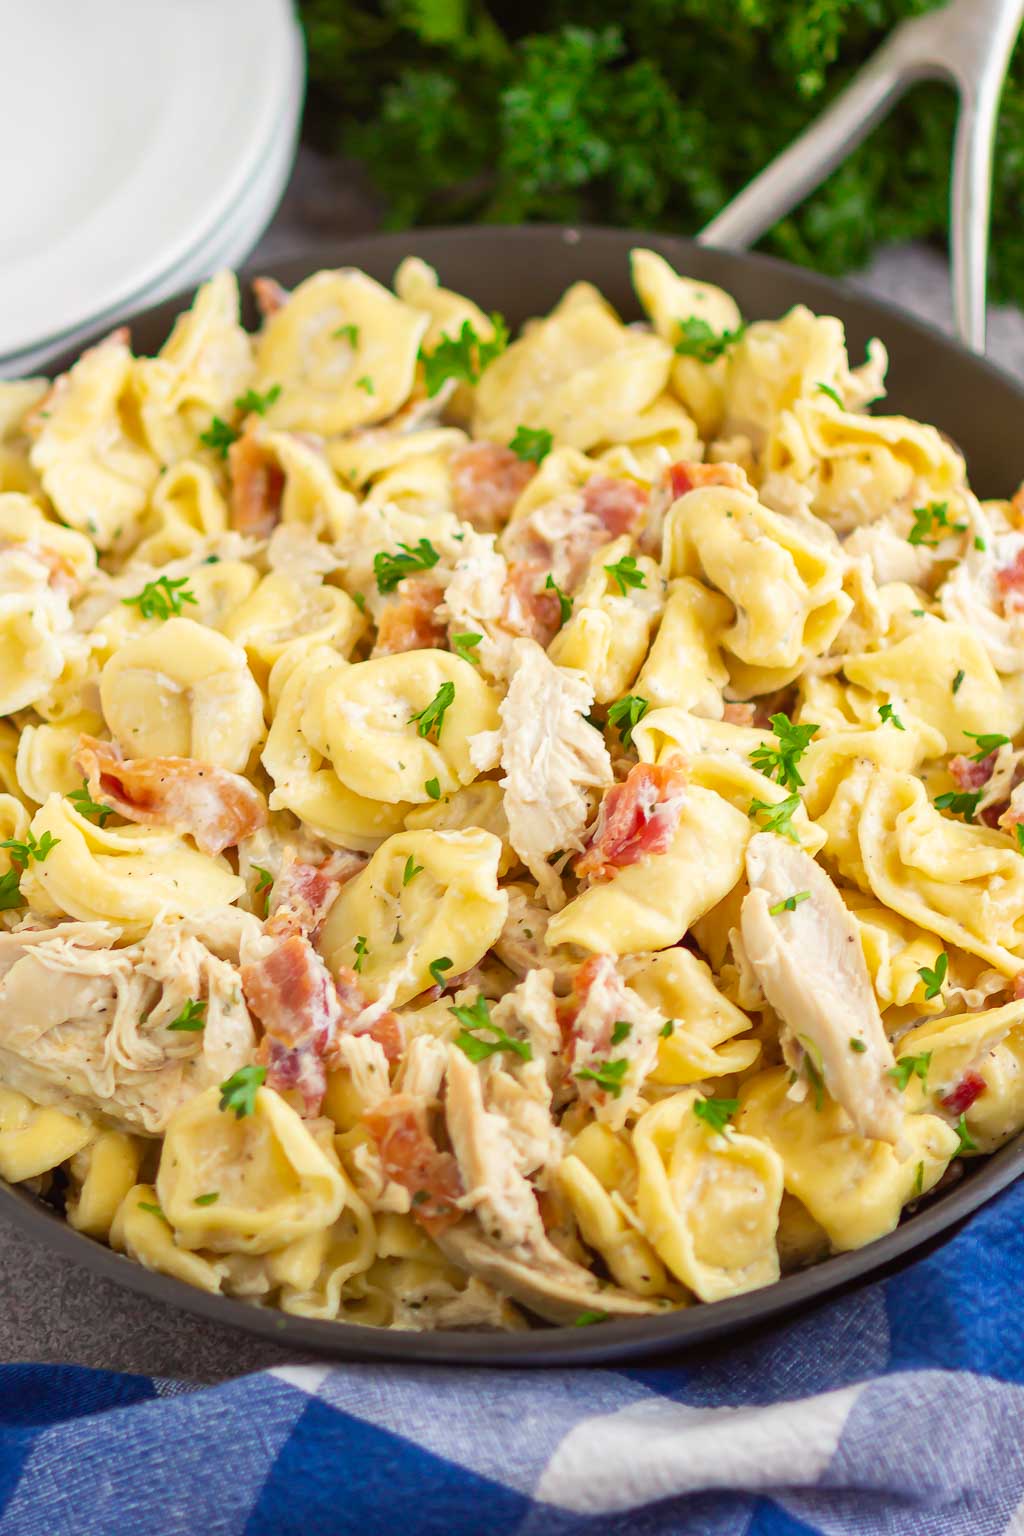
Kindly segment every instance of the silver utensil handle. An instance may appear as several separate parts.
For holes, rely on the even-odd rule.
[[[913,84],[926,79],[942,79],[956,86],[960,95],[952,180],[950,241],[954,322],[961,339],[974,350],[984,352],[987,266],[993,150],[1001,89],[1024,13],[1024,0],[954,0],[949,6],[903,22],[813,124],[743,189],[697,236],[701,244],[744,247],[753,243],[827,177],[842,162]]]

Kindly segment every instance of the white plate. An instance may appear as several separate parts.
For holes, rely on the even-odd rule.
[[[0,230],[0,354],[21,352],[123,306],[195,259],[196,252],[222,238],[239,205],[295,130],[297,70],[301,71],[301,38],[287,0],[91,0],[86,7],[77,0],[23,1],[5,6],[0,69],[0,136],[19,151],[4,160],[4,220]]]

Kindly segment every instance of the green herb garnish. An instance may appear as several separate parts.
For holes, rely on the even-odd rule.
[[[398,555],[381,550],[374,555],[373,568],[378,590],[383,596],[393,592],[401,580],[412,573],[432,568],[440,561],[440,555],[428,539],[422,537],[414,547],[400,542]]]
[[[544,590],[553,591],[558,598],[560,613],[560,623],[563,627],[572,614],[573,601],[555,582],[550,572],[546,578]]]
[[[620,1044],[629,1036],[632,1030],[632,1024],[626,1021],[620,1020],[614,1023],[610,1039],[612,1046]]]
[[[552,449],[553,441],[552,433],[544,429],[532,429],[520,424],[509,444],[509,448],[522,460],[539,464]]]
[[[471,1006],[452,1006],[450,1011],[462,1027],[454,1042],[475,1064],[497,1053],[507,1051],[513,1052],[524,1061],[532,1060],[532,1048],[529,1042],[515,1039],[508,1035],[505,1030],[491,1020],[488,1001],[482,996]],[[492,1039],[480,1039],[477,1034],[481,1031],[487,1032]]]
[[[675,350],[678,355],[692,357],[702,363],[709,364],[715,361],[742,337],[745,327],[742,323],[737,329],[716,332],[708,322],[698,316],[692,315],[677,322],[679,338],[675,344]]]
[[[604,566],[604,570],[609,574],[618,586],[621,595],[626,595],[630,589],[642,589],[646,587],[646,579],[644,573],[638,569],[636,557],[631,555],[626,555],[616,562]]]
[[[918,972],[925,984],[925,1000],[931,1000],[941,995],[948,969],[948,955],[943,951],[938,956],[934,968],[926,967],[918,967]]]
[[[694,1114],[714,1132],[721,1134],[739,1107],[739,1101],[736,1099],[712,1098],[697,1098],[693,1104]]]
[[[752,801],[747,814],[752,818],[764,817],[760,824],[762,830],[777,833],[795,842],[799,842],[799,836],[792,824],[792,819],[800,808],[802,803],[799,794],[795,791],[777,803],[773,804],[757,800]]]
[[[623,748],[631,746],[633,731],[649,709],[649,701],[641,696],[629,694],[610,705],[607,711],[607,719],[609,724],[617,728]]]
[[[479,665],[479,657],[476,650],[483,638],[482,634],[469,632],[454,635],[450,638],[453,652],[463,659],[474,665]]]
[[[435,741],[439,739],[446,711],[451,707],[455,697],[455,684],[450,680],[442,683],[434,697],[422,710],[409,717],[409,723],[417,722],[417,735],[423,738],[432,736]]]
[[[508,343],[509,334],[503,318],[496,312],[490,316],[494,334],[489,340],[480,338],[469,320],[464,320],[458,338],[444,336],[432,353],[420,352],[428,397],[435,396],[449,378],[474,386],[491,362],[504,351]]]
[[[213,1191],[194,1198],[194,1205],[202,1207],[210,1206],[216,1203],[220,1197],[219,1191]]]
[[[878,707],[878,712],[882,723],[892,723],[895,728],[901,731],[905,731],[905,725],[895,712],[894,708],[891,704],[887,703]]]
[[[209,428],[205,431],[199,434],[199,441],[222,458],[226,460],[229,447],[237,440],[240,434],[237,430],[224,421],[221,417],[214,415]]]
[[[997,733],[976,733],[965,730],[963,734],[975,740],[978,745],[979,750],[971,756],[971,761],[980,762],[1000,747],[1011,744],[1011,738],[1005,734]]]
[[[403,887],[408,885],[415,876],[422,872],[423,867],[416,864],[413,855],[408,855],[404,868],[402,881]]]
[[[832,386],[822,381],[818,381],[815,386],[816,390],[822,393],[832,400],[840,409],[844,409],[844,403],[838,391]]]
[[[795,790],[805,784],[797,766],[819,728],[818,724],[794,725],[784,713],[771,715],[770,723],[778,744],[767,742],[760,744],[750,754],[750,761],[757,770],[790,790]]]
[[[933,1053],[929,1051],[916,1055],[898,1058],[895,1068],[889,1070],[888,1075],[894,1080],[901,1091],[905,1090],[912,1076],[918,1077],[922,1084],[926,1087],[928,1072]]]
[[[362,968],[363,962],[368,953],[367,936],[360,935],[356,937],[354,944],[354,953],[355,957],[353,965],[353,970],[357,973],[361,972]]]
[[[805,891],[794,893],[769,908],[769,915],[773,916],[794,911],[797,905],[810,898],[811,892]]]
[[[87,819],[95,818],[100,828],[104,827],[106,822],[114,813],[112,808],[92,800],[89,790],[87,780],[83,779],[82,788],[68,793],[66,797],[80,814]]]
[[[193,1032],[198,1032],[205,1029],[207,1005],[206,1000],[195,1000],[191,999],[186,1002],[178,1015],[171,1023],[166,1026],[170,1031]]]
[[[273,384],[263,395],[251,388],[247,389],[244,393],[235,400],[235,407],[242,415],[251,414],[264,415],[280,396],[282,387],[278,384]]]
[[[450,958],[442,956],[429,963],[428,969],[436,985],[443,990],[447,984],[443,973],[452,968],[453,963]]]
[[[603,1090],[615,1098],[620,1097],[629,1065],[628,1059],[622,1058],[617,1060],[600,1062],[593,1068],[583,1068],[573,1074],[578,1079],[593,1081]]]
[[[163,620],[180,615],[184,604],[197,604],[197,598],[188,587],[188,578],[172,580],[165,575],[145,585],[141,592],[133,597],[122,599],[122,604],[138,606],[142,618],[156,617]]]
[[[264,1084],[267,1074],[267,1067],[260,1065],[247,1065],[240,1069],[220,1085],[219,1110],[224,1111],[233,1111],[239,1120],[254,1112],[257,1091]]]

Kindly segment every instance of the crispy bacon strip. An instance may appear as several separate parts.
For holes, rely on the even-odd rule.
[[[369,1025],[356,1028],[357,1022],[368,1006],[368,999],[355,972],[346,967],[339,967],[335,980],[340,1009],[340,1027],[348,1033],[367,1034],[379,1043],[389,1061],[396,1062],[403,1052],[405,1043],[404,1029],[400,1018],[392,1012],[384,1012],[377,1015]]]
[[[1013,610],[1024,606],[1024,548],[1021,548],[1010,563],[995,573],[996,584],[1003,599],[1004,610]]]
[[[583,502],[585,513],[597,519],[612,539],[634,531],[642,517],[648,501],[648,490],[637,482],[594,476],[588,481],[583,490]]]
[[[398,584],[397,597],[384,608],[379,621],[377,638],[373,653],[375,657],[413,650],[443,647],[447,633],[446,624],[436,613],[437,606],[443,601],[443,589],[429,577],[406,577]]]
[[[268,318],[282,308],[289,298],[289,291],[273,278],[259,276],[254,279],[252,285],[253,293],[258,307],[263,318]]]
[[[284,486],[284,475],[276,459],[251,426],[231,444],[228,450],[230,485],[230,526],[238,532],[260,538],[268,538],[278,523]]]
[[[960,790],[970,791],[980,788],[986,784],[992,775],[997,755],[993,752],[979,761],[962,755],[951,758],[948,767],[951,775]]]
[[[455,1203],[465,1191],[457,1162],[452,1153],[439,1150],[428,1128],[425,1108],[421,1101],[408,1094],[395,1094],[365,1113],[362,1119],[377,1146],[386,1176],[408,1190],[412,1196],[412,1215],[431,1236],[436,1236],[458,1221],[462,1215]]]
[[[743,489],[746,484],[746,478],[739,466],[729,463],[708,463],[689,461],[680,461],[671,465],[667,472],[668,482],[673,495],[677,499],[695,488],[711,485]]]
[[[534,463],[522,460],[508,448],[488,441],[477,441],[469,444],[452,455],[450,463],[454,509],[458,517],[470,523],[478,531],[486,533],[496,532],[504,527],[517,500],[536,472]]]
[[[576,875],[598,881],[611,879],[617,870],[637,862],[649,854],[663,853],[669,848],[678,826],[687,787],[686,774],[676,766],[639,763],[631,769],[625,781],[612,787],[604,796],[590,844],[575,864]]]
[[[242,966],[242,986],[248,1008],[265,1029],[256,1058],[268,1067],[268,1083],[277,1090],[296,1089],[302,1094],[306,1114],[318,1114],[326,1087],[324,1057],[335,1035],[342,1010],[332,977],[307,938],[291,934],[261,959]]]
[[[983,1077],[978,1073],[969,1069],[962,1076],[949,1093],[943,1096],[941,1101],[944,1107],[957,1116],[966,1112],[986,1090],[987,1086]]]
[[[271,889],[267,910],[269,917],[265,931],[286,936],[295,932],[314,939],[342,886],[365,866],[366,857],[343,850],[337,850],[319,865],[301,861],[293,855],[287,858]]]
[[[535,561],[514,561],[509,565],[502,619],[502,626],[515,634],[532,639],[546,649],[561,626],[561,608],[558,595],[554,590],[545,588],[546,568],[542,563]]]
[[[125,761],[117,745],[84,735],[80,737],[73,761],[86,777],[91,797],[130,821],[169,828],[190,835],[204,854],[216,855],[267,824],[267,805],[261,793],[243,776],[190,758],[140,758]]]
[[[745,727],[754,727],[756,713],[754,703],[725,702],[722,719],[727,723]]]

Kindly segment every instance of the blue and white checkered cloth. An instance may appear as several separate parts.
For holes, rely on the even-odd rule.
[[[954,1241],[900,1275],[736,1344],[640,1368],[530,1371],[323,1365],[277,1369],[208,1388],[67,1367],[0,1366],[0,1536],[477,1536],[592,1536],[809,1536],[1024,1536],[1024,1180],[976,1216]]]

